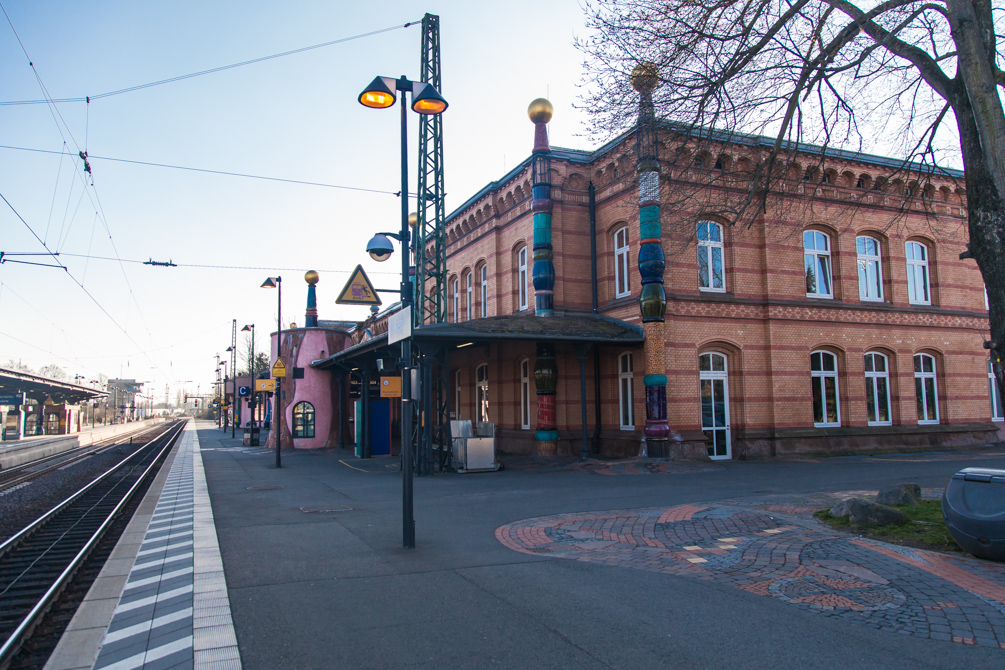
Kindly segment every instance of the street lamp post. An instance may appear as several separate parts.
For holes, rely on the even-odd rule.
[[[386,237],[393,237],[401,243],[402,271],[400,300],[402,311],[409,309],[412,303],[412,285],[410,274],[408,210],[407,123],[406,93],[412,93],[412,110],[421,114],[439,114],[446,110],[448,104],[430,84],[410,81],[402,75],[398,80],[377,76],[359,96],[358,101],[364,106],[377,109],[388,108],[395,104],[397,92],[401,93],[400,130],[401,160],[401,226],[399,234],[379,233],[369,243],[367,249],[372,258],[381,262],[390,256],[391,246]],[[403,483],[403,544],[405,548],[415,548],[415,538],[413,503],[412,418],[411,362],[411,336],[401,340],[401,385],[402,417],[401,440]]]
[[[233,346],[228,347],[226,351],[231,353],[232,389],[232,404],[230,408],[231,416],[231,422],[232,438],[235,437],[236,426],[238,414],[237,409],[238,398],[237,391],[237,377],[236,354],[236,342]],[[236,323],[235,325],[235,333],[236,331]]]
[[[274,416],[273,420],[276,426],[276,467],[281,469],[281,432],[283,412],[281,400],[282,400],[281,387],[282,377],[275,377],[276,382],[274,412]],[[277,329],[277,360],[281,359],[282,328],[281,325],[281,276],[269,277],[261,285],[262,288],[277,288],[278,292],[277,296],[278,300]]]
[[[250,324],[243,327],[241,332],[251,332],[251,360],[249,368],[250,376],[250,394],[249,405],[250,423],[249,446],[256,446],[255,441],[255,397],[256,393],[255,388],[255,358],[254,349],[255,339],[254,334],[255,324]]]

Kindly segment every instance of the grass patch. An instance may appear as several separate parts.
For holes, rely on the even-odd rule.
[[[893,506],[907,515],[909,522],[901,524],[871,527],[863,527],[852,524],[847,517],[833,517],[828,509],[817,511],[814,516],[831,527],[840,530],[891,543],[936,551],[959,553],[963,551],[952,538],[945,525],[940,501],[926,500],[917,505]]]

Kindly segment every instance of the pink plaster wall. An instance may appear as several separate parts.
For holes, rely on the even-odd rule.
[[[284,449],[290,439],[295,448],[314,449],[334,446],[331,441],[337,437],[337,431],[333,429],[332,394],[331,373],[309,367],[311,362],[327,356],[340,344],[333,341],[333,334],[341,341],[345,337],[344,333],[321,328],[302,328],[283,332],[282,357],[287,369],[287,375],[282,384],[284,391]],[[300,401],[311,402],[315,411],[315,436],[311,438],[292,438],[293,407]],[[270,359],[273,363],[276,358],[276,334],[272,333],[270,348]],[[293,379],[293,367],[304,368],[304,378]],[[269,445],[275,445],[275,425],[269,435]]]

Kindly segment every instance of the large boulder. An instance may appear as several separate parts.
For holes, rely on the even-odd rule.
[[[915,505],[920,503],[921,499],[921,489],[918,484],[910,483],[903,483],[885,487],[879,491],[877,498],[878,503],[884,505]]]
[[[899,510],[860,498],[852,498],[836,504],[830,511],[831,515],[837,517],[848,516],[850,523],[861,526],[881,526],[902,524],[908,522],[908,517]]]

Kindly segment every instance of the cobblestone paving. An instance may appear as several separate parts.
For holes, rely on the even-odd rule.
[[[812,512],[864,491],[808,496],[772,496],[732,500],[710,504],[559,515],[514,522],[496,529],[497,540],[515,551],[652,571],[725,584],[759,595],[778,599],[804,609],[900,634],[1005,649],[1005,565],[897,546],[837,532],[812,518]],[[926,488],[924,497],[937,497],[942,491]]]

